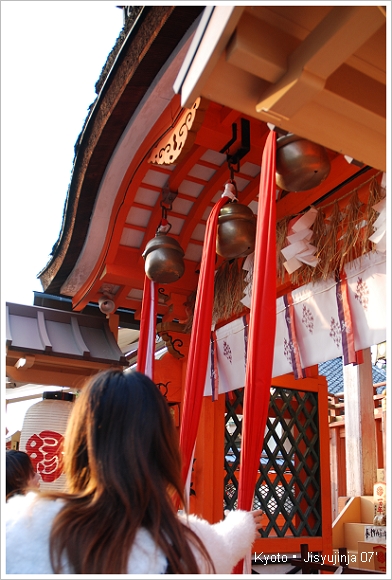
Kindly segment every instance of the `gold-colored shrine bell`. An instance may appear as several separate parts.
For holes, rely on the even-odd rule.
[[[244,257],[250,254],[254,251],[255,244],[256,224],[256,219],[252,211],[248,206],[232,201],[222,207],[218,217],[218,222],[216,248],[216,253],[226,259],[231,259]]]
[[[276,144],[276,183],[282,190],[294,192],[302,191],[314,188],[324,181],[329,174],[331,166],[328,155],[324,147],[320,145],[302,138],[292,133],[287,134],[278,138]]]
[[[183,259],[184,252],[177,240],[165,234],[157,231],[155,237],[148,242],[142,255],[145,260],[145,272],[148,278],[157,283],[166,284],[174,282],[181,278],[184,273],[185,267]]]

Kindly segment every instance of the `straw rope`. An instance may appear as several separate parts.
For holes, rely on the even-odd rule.
[[[317,216],[312,228],[313,234],[311,242],[317,249],[315,254],[319,263],[314,267],[304,264],[289,276],[284,267],[285,259],[281,251],[287,244],[288,223],[297,215],[287,216],[278,222],[276,226],[277,261],[277,277],[280,284],[289,280],[295,287],[322,279],[324,280],[337,273],[349,262],[371,251],[376,251],[376,245],[368,241],[374,230],[373,225],[379,214],[372,207],[385,197],[385,188],[381,187],[377,177],[383,172],[379,172],[363,183],[360,188],[369,184],[369,195],[366,205],[359,200],[357,187],[346,193],[337,199],[317,206]],[[213,315],[213,325],[243,312],[245,308],[241,301],[244,295],[244,287],[253,281],[245,282],[246,273],[242,268],[243,258],[223,262],[216,272],[215,277]],[[193,310],[195,299],[195,292],[188,298],[187,307],[190,314],[185,327],[185,332],[190,332],[192,326]],[[346,206],[341,202],[347,198]]]

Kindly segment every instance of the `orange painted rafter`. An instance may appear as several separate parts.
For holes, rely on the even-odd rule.
[[[123,229],[126,225],[126,220],[130,210],[135,204],[135,197],[139,188],[148,186],[144,182],[145,174],[152,168],[145,161],[139,168],[134,177],[127,191],[126,197],[118,214],[115,225],[111,242],[106,259],[110,263],[114,261],[117,250],[120,244]],[[150,238],[148,235],[148,229],[153,228],[153,233],[151,237],[153,237],[161,219],[161,208],[159,204],[160,200],[159,195],[157,201],[154,207],[148,206],[148,210],[152,212],[147,229],[143,227],[130,224],[128,226],[143,232],[144,236],[140,248],[140,254],[142,253],[147,242]],[[154,188],[154,191],[161,191],[161,188]]]
[[[151,129],[139,149],[137,154],[131,159],[115,198],[105,239],[100,254],[92,271],[84,283],[75,294],[72,300],[73,309],[78,312],[85,307],[92,297],[91,292],[96,289],[97,283],[101,278],[106,261],[113,262],[115,258],[120,241],[125,221],[140,186],[146,174],[152,167],[147,161],[148,156],[152,148],[166,131],[180,110],[180,95],[175,95],[157,122]],[[163,171],[171,173],[168,169],[162,168]]]
[[[201,156],[206,152],[207,148],[194,144],[183,162],[174,169],[169,178],[169,189],[176,193],[181,183],[187,176],[189,172],[197,162],[199,162]]]
[[[157,172],[167,175],[168,177],[170,176],[172,172],[167,166],[157,165],[150,165],[149,168],[152,169]]]
[[[107,261],[111,262],[114,260],[120,241],[125,221],[137,191],[144,177],[146,172],[150,167],[146,162],[142,163],[137,168],[136,158],[134,158],[117,194],[112,210],[105,240],[99,256],[91,273],[75,295],[72,300],[73,308],[76,312],[82,310],[92,298],[91,292],[96,288],[96,281],[100,279],[104,268]],[[126,186],[129,181],[129,173],[134,171],[131,187]]]
[[[194,144],[179,168],[174,169],[169,179],[168,186],[170,191],[176,192],[182,181],[185,179],[205,185],[206,184],[205,180],[201,180],[188,176],[188,172],[192,169],[195,164],[205,152],[205,148],[195,145]],[[157,228],[160,222],[162,214],[162,209],[157,200],[155,207],[153,208],[151,218],[146,230],[144,241],[146,242],[154,237]],[[179,195],[183,198],[195,202],[195,198],[191,196],[183,196]],[[179,215],[180,219],[189,219],[189,213],[187,216]],[[170,211],[168,214],[168,219],[170,223],[170,216],[174,214]]]
[[[211,102],[206,112],[202,127],[199,130],[196,139],[197,144],[204,145],[209,149],[217,151],[221,150],[224,145],[232,138],[232,132],[231,123],[226,124],[222,123],[222,119],[221,117],[223,106],[213,102]],[[237,110],[234,115],[236,119],[240,116]],[[210,140],[206,139],[207,134],[212,139]]]
[[[149,187],[148,184],[143,184],[144,176],[151,166],[145,162],[138,165],[138,158],[134,157],[127,171],[122,183],[114,204],[107,235],[100,255],[95,268],[84,284],[75,295],[73,299],[74,310],[81,310],[90,300],[95,293],[99,290],[102,280],[107,280],[107,269],[104,271],[104,262],[113,263],[117,252],[126,218],[134,202],[134,199],[138,189],[141,186]],[[191,152],[191,157],[198,156],[204,153],[205,148],[194,148],[197,153]],[[174,175],[167,169],[161,166],[158,170],[166,174],[170,177]],[[154,216],[152,216],[150,229],[154,228],[153,235],[155,232]],[[204,185],[205,181],[189,177],[193,181],[198,182]],[[150,185],[150,189],[159,191],[159,188]],[[144,242],[147,240],[149,232],[145,232]],[[138,231],[144,231],[143,227]],[[158,212],[160,212],[160,207],[158,206]],[[140,259],[136,261],[140,264]],[[148,147],[143,148],[145,151]],[[155,134],[152,130],[151,134]],[[157,170],[155,166],[153,170]],[[190,163],[194,162],[195,158]]]
[[[129,278],[132,279],[132,273],[134,269],[140,270],[144,270],[144,261],[141,255],[141,249],[139,248],[120,245],[117,249],[115,258],[112,263],[114,264],[118,264],[124,267],[128,267],[130,271],[130,275]]]
[[[160,172],[168,176],[167,184],[171,191],[176,191],[184,179],[200,184],[204,188],[199,198],[180,193],[177,198],[189,200],[193,205],[188,215],[170,211],[167,218],[171,216],[186,220],[178,240],[185,252],[190,241],[200,246],[202,242],[191,238],[197,224],[204,223],[203,216],[219,190],[223,190],[224,184],[231,175],[225,162],[221,167],[200,159],[207,150],[219,151],[231,138],[231,123],[237,121],[241,116],[237,111],[233,111],[211,102],[206,114],[203,125],[199,130],[195,142],[181,162],[172,170],[166,166],[151,164],[146,161],[152,148],[167,131],[179,110],[179,98],[174,98],[142,144],[138,152],[132,159],[117,193],[113,206],[105,240],[99,257],[91,274],[73,298],[74,310],[80,310],[90,301],[96,300],[96,296],[103,282],[114,283],[117,278],[110,280],[110,273],[123,253],[120,242],[124,227],[145,233],[140,248],[125,248],[132,253],[132,267],[128,264],[128,279],[120,258],[119,262],[121,274],[117,279],[123,279],[123,287],[134,288],[133,280],[144,276],[144,261],[141,255],[146,243],[154,237],[161,218],[160,196],[153,207],[134,201],[140,187],[160,193],[162,188],[144,183],[146,173],[151,170]],[[330,177],[318,187],[309,192],[289,193],[277,202],[277,219],[287,216],[296,215],[358,171],[357,167],[349,164],[341,157],[332,158],[332,167]],[[268,130],[267,125],[251,118],[251,150],[241,161],[241,165],[248,162],[259,165],[265,140]],[[250,181],[239,195],[240,203],[249,204],[258,195],[259,175],[251,179],[249,175],[242,174],[240,169],[234,176]],[[146,228],[138,225],[126,224],[127,217],[132,206],[153,212]],[[196,163],[217,170],[210,181],[188,175]],[[332,200],[344,194],[344,189],[328,199]],[[278,286],[278,291],[287,285],[285,283]]]
[[[138,208],[149,211],[153,211],[152,210],[154,206],[143,204],[145,203],[137,202],[135,201],[132,206],[134,208]],[[130,225],[126,223],[125,223],[124,225]]]
[[[141,188],[142,187],[145,189],[160,193],[162,191],[162,187],[153,185],[148,183],[142,182],[141,184]]]
[[[135,230],[140,231],[144,233],[145,229],[144,226],[140,226],[136,224],[134,224],[124,223],[124,229]]]
[[[211,169],[216,170],[218,166],[214,163],[201,159],[200,158],[197,162],[198,165]]]
[[[189,241],[196,226],[202,217],[206,209],[211,203],[211,201],[219,190],[223,190],[225,182],[231,177],[228,168],[225,164],[219,168],[206,185],[203,191],[203,195],[195,199],[195,202],[188,215],[188,218],[183,227],[179,237],[180,244],[185,250],[188,245]]]
[[[125,285],[127,277],[130,287],[143,289],[143,284],[140,282],[144,281],[144,260],[142,257],[140,249],[123,246],[119,246],[115,261],[111,267],[118,267],[118,273],[123,269],[123,274],[122,278]],[[195,272],[197,266],[196,262],[186,259],[185,260],[185,273],[176,284],[172,284],[168,285],[168,288],[173,289],[174,287],[182,288],[186,291],[195,289],[193,285],[197,280],[197,275]],[[139,280],[139,285],[135,284]]]
[[[195,201],[195,197],[184,193],[178,193],[177,196],[178,199],[183,199],[189,201],[193,203]]]
[[[115,297],[115,302],[117,307],[126,307],[127,299],[128,294],[129,294],[132,289],[132,285],[120,285],[120,288]]]
[[[112,247],[109,249],[108,260],[111,261],[117,250],[121,238],[122,228],[130,209],[133,205],[139,187],[143,187],[155,191],[160,192],[162,188],[144,183],[144,178],[148,171],[152,169],[170,177],[172,172],[169,168],[160,165],[150,164],[147,160],[154,145],[166,132],[168,127],[172,125],[173,118],[176,118],[180,111],[180,98],[176,94],[155,125],[150,131],[138,152],[131,161],[131,162],[123,180],[122,186],[116,199],[116,203],[120,198],[121,207],[118,214],[115,236],[113,236],[113,240]],[[124,197],[121,203],[120,192],[125,189]],[[145,236],[143,243],[147,240]]]
[[[101,283],[108,283],[116,285],[126,286],[132,288],[142,290],[145,276],[144,268],[138,268],[129,263],[125,264],[127,265],[117,263],[106,265],[101,278]],[[188,260],[184,260],[185,266],[185,270],[184,274],[174,287],[173,284],[165,286],[171,293],[175,288],[175,292],[183,294],[187,296],[194,290],[197,279],[197,275],[195,272],[197,264]]]
[[[230,126],[238,120],[240,116],[239,112],[226,106],[222,106],[222,108],[220,112],[220,123],[225,126]]]
[[[207,181],[205,179],[194,176],[189,174],[186,176],[186,180],[203,186],[204,187],[207,183]]]
[[[259,190],[260,179],[260,175],[253,177],[247,186],[245,187],[243,191],[239,193],[239,202],[245,205],[249,205],[249,203],[257,198]]]
[[[132,281],[132,287],[135,288],[143,289],[144,275],[144,268],[143,270],[133,267],[130,264],[125,266],[122,264],[116,264],[112,263],[106,265],[101,277],[101,283],[105,282],[117,285],[129,285]]]
[[[144,161],[138,168],[133,176],[132,181],[129,187],[127,187],[124,193],[118,193],[112,210],[110,224],[111,228],[110,235],[107,235],[105,240],[106,250],[101,252],[100,259],[102,261],[112,261],[114,257],[122,236],[123,228],[130,210],[133,205],[135,196],[138,188],[143,181],[145,174],[148,169],[148,164]]]

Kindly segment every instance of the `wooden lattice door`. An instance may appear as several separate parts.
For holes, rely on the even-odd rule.
[[[305,538],[310,547],[315,550],[331,550],[331,503],[329,469],[329,441],[326,386],[320,384],[314,379],[305,380],[289,385],[275,385],[271,387],[269,410],[264,441],[255,488],[253,508],[265,510],[259,541],[255,544],[260,544],[264,553],[298,551]],[[237,503],[241,448],[242,406],[244,390],[240,389],[226,395],[224,470],[224,487],[223,510],[236,509]]]

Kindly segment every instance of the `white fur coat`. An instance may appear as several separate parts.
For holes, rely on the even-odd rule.
[[[18,495],[11,498],[5,506],[6,534],[6,574],[53,574],[49,557],[49,535],[53,519],[61,508],[62,501],[42,500],[33,491],[25,495]],[[249,512],[239,510],[229,513],[225,520],[213,525],[195,516],[182,517],[201,539],[209,552],[215,566],[216,574],[230,574],[235,564],[250,552],[255,536],[255,527],[253,517]],[[164,574],[166,567],[166,559],[162,551],[156,547],[150,534],[144,529],[139,529],[129,559],[128,574]],[[202,574],[206,572],[202,557],[196,551],[196,557]],[[64,573],[70,575],[71,571],[64,561]]]

